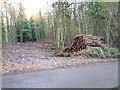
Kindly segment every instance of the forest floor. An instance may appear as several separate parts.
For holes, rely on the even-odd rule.
[[[17,43],[14,45],[8,45],[2,48],[2,59],[3,57],[2,64],[2,75],[18,74],[23,73],[33,72],[38,71],[49,70],[62,68],[66,68],[79,67],[79,66],[91,63],[100,62],[104,62],[117,61],[119,60],[114,58],[104,59],[98,58],[84,57],[80,56],[62,57],[56,57],[53,55],[55,50],[54,49],[55,47],[52,42],[48,41],[38,41],[40,42],[35,42],[21,43]]]

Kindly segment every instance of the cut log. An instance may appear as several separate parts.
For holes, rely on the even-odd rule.
[[[65,48],[63,52],[75,52],[80,51],[84,49],[86,49],[87,46],[98,47],[103,47],[104,45],[103,43],[102,45],[103,37],[96,36],[92,35],[88,35],[82,34],[80,35],[76,35],[76,36],[73,40],[73,42],[70,48]]]

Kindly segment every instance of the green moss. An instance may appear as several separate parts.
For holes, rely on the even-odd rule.
[[[109,47],[101,48],[103,47],[88,47],[87,46],[86,51],[91,53],[89,53],[90,55],[90,56],[94,57],[99,56],[103,57],[108,56],[113,56],[118,54],[118,49],[117,48]]]
[[[86,50],[87,52],[91,52],[91,48],[92,49],[94,54],[100,55],[104,55],[104,52],[102,48],[100,47],[87,47]]]
[[[108,48],[108,52],[111,56],[114,55],[118,54],[118,49],[116,48]]]
[[[104,55],[104,52],[102,48],[100,47],[95,47],[94,50],[98,52],[99,55]]]
[[[88,51],[89,53],[90,49],[89,46],[88,48],[87,46],[86,51]]]
[[[58,55],[63,53],[63,50],[59,48],[58,47],[55,51],[54,55]]]

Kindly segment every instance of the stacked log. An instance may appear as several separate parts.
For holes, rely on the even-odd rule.
[[[86,49],[87,46],[98,47],[102,47],[105,45],[103,44],[102,43],[103,37],[96,36],[92,35],[88,35],[82,34],[81,35],[77,35],[74,39],[72,44],[70,48],[63,49],[65,50],[62,52],[74,52],[83,51],[81,50]]]
[[[77,36],[73,41],[71,48],[71,51],[74,52],[81,51],[82,49],[86,49],[86,44],[85,40],[83,36]]]
[[[83,37],[85,40],[87,46],[100,47],[102,46],[103,38],[103,37],[96,36],[92,35],[82,35]],[[78,37],[81,36],[81,35],[78,35]]]

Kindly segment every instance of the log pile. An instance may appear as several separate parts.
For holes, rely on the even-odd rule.
[[[96,36],[90,35],[82,35],[85,40],[87,46],[97,47],[101,47],[102,46],[103,38],[103,37]],[[80,36],[79,34],[78,37]]]
[[[103,44],[102,43],[103,37],[96,36],[90,35],[80,34],[82,35],[77,35],[74,39],[72,44],[70,48],[63,49],[65,50],[62,52],[77,52],[87,48],[87,46],[98,47],[102,47],[105,45]]]
[[[73,41],[73,42],[70,48],[67,48],[63,51],[66,52],[75,52],[83,50],[81,49],[86,49],[86,44],[85,40],[83,36],[77,36]]]

